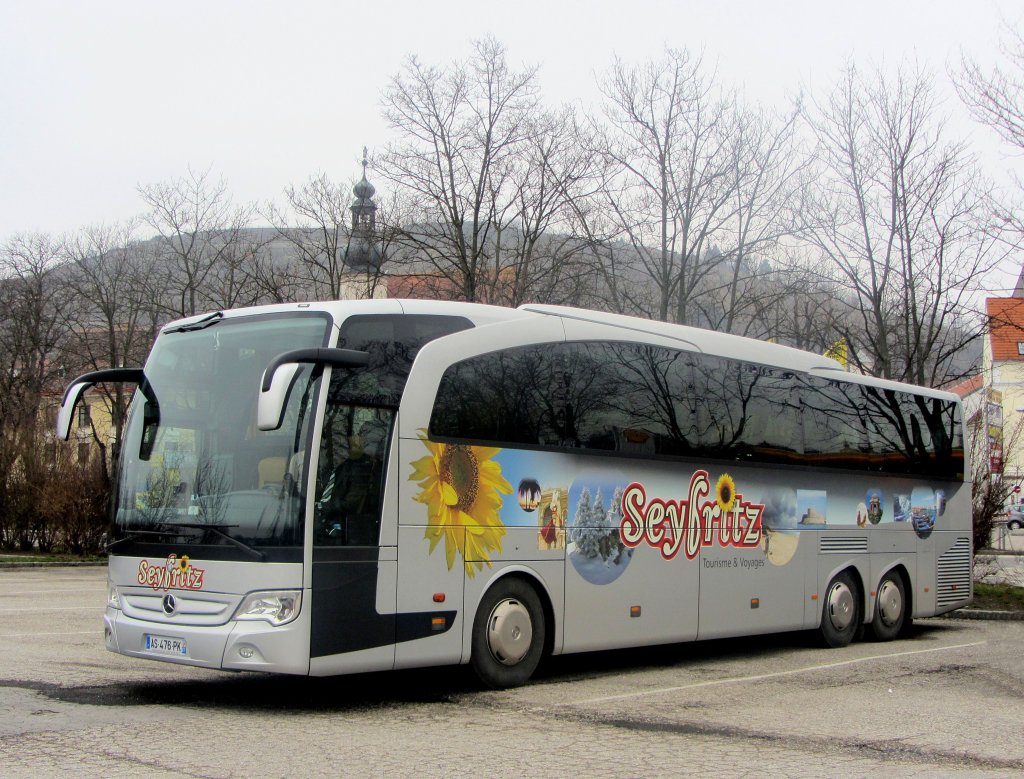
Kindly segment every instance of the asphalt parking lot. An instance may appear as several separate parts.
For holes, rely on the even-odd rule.
[[[858,643],[838,651],[819,648],[803,633],[554,658],[531,685],[502,693],[479,690],[465,669],[433,669],[322,679],[219,673],[124,658],[103,650],[100,619],[105,598],[105,568],[49,568],[0,571],[0,775],[102,777],[370,776],[665,776],[687,774],[730,776],[781,774],[787,776],[1003,776],[1024,771],[1024,622],[991,622],[938,619],[919,622],[911,638],[891,643]]]

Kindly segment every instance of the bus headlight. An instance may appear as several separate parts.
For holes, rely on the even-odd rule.
[[[234,619],[239,620],[259,620],[266,621],[275,626],[283,625],[293,620],[298,614],[301,602],[301,590],[288,590],[286,591],[266,591],[249,593],[243,600],[236,611]]]
[[[107,606],[115,609],[119,609],[121,608],[119,592],[116,586],[112,583],[108,581],[108,591]]]

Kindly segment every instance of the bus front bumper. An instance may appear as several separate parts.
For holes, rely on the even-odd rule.
[[[214,669],[258,671],[306,675],[309,671],[309,623],[304,609],[293,622],[276,627],[264,622],[232,620],[222,625],[210,626],[192,626],[153,622],[129,617],[120,610],[108,606],[104,618],[105,645],[109,651],[128,656]]]

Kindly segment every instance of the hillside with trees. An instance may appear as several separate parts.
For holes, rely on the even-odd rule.
[[[126,224],[90,226],[68,235],[17,234],[0,242],[0,548],[95,550],[100,542],[128,397],[117,387],[100,388],[113,433],[94,437],[95,452],[86,456],[55,446],[50,415],[66,381],[89,369],[141,365],[159,327],[171,319],[216,310],[267,303],[404,294],[514,306],[529,302],[582,306],[721,330],[822,352],[839,342],[852,369],[888,378],[941,387],[969,372],[977,360],[985,285],[993,272],[1011,267],[1024,227],[1015,200],[998,198],[967,144],[950,133],[934,91],[936,76],[907,65],[890,74],[847,66],[828,92],[803,97],[782,109],[753,104],[720,85],[701,55],[671,48],[643,63],[612,62],[597,76],[603,100],[597,112],[546,103],[538,67],[513,65],[500,42],[486,37],[454,62],[431,66],[411,56],[383,91],[381,111],[397,139],[369,156],[367,174],[377,185],[372,266],[347,262],[356,231],[351,209],[355,182],[317,173],[285,190],[279,203],[236,204],[227,183],[210,171],[187,171],[177,179],[139,185],[140,216]],[[1006,70],[990,74],[968,61],[952,76],[966,104],[1009,142],[1022,147],[1021,41],[1017,39]]]

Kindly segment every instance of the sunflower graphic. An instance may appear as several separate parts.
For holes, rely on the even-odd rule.
[[[428,507],[428,525],[425,532],[431,554],[443,537],[448,568],[453,568],[456,552],[462,555],[467,575],[473,577],[485,561],[490,567],[490,552],[501,551],[501,540],[507,531],[498,516],[503,503],[502,494],[512,494],[512,486],[502,475],[500,465],[492,459],[501,449],[429,442],[421,430],[420,438],[430,454],[412,463],[413,471],[409,479],[418,482],[422,489],[415,499]]]
[[[724,514],[732,510],[735,502],[736,490],[734,481],[729,474],[723,473],[719,478],[716,485],[716,501]]]
[[[178,567],[180,571],[185,572],[188,570],[190,564],[190,560],[187,555],[183,555],[182,557],[178,559],[177,567]]]

